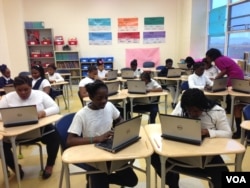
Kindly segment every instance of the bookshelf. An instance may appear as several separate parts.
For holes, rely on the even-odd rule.
[[[57,68],[57,70],[65,70],[70,72],[71,74],[72,83],[74,84],[78,84],[81,78],[82,78],[81,75],[79,59],[79,52],[77,51],[54,51],[55,60],[55,64]]]

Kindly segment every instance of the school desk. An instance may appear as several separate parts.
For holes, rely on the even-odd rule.
[[[241,144],[245,145],[245,147],[246,147],[248,143],[247,142],[247,138],[246,131],[250,131],[250,120],[246,120],[242,122],[240,126],[241,126]]]
[[[5,159],[3,147],[3,136],[1,135],[1,131],[0,133],[0,158],[2,165],[2,169],[4,177],[5,184],[5,188],[9,188],[9,183],[7,169],[5,161]]]
[[[211,97],[213,99],[218,98],[218,99],[222,97],[222,107],[225,108],[226,108],[226,97],[228,94],[228,90],[226,90],[222,91],[214,92],[204,91],[205,96],[209,97],[207,98]]]
[[[61,81],[63,82],[55,82],[50,85],[53,87],[59,87],[60,90],[62,88],[63,95],[67,101],[67,103],[65,109],[69,109],[67,110],[70,111],[70,107],[69,96],[69,82],[65,81]]]

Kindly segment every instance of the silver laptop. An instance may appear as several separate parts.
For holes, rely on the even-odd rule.
[[[223,91],[227,90],[227,86],[228,78],[226,77],[221,78],[216,79],[213,81],[213,85],[211,89],[205,89],[205,91],[210,92],[216,92]]]
[[[114,130],[114,134],[113,138],[108,140],[104,142],[95,144],[96,147],[115,153],[134,143],[140,139],[139,132],[140,134],[141,120],[141,116],[142,115],[138,116],[123,122],[118,125],[115,126]]]
[[[145,82],[140,80],[127,80],[128,93],[135,94],[146,94],[147,92]]]
[[[118,81],[116,82],[112,82],[106,83],[106,84],[108,88],[108,96],[114,95],[118,93],[120,82]]]
[[[165,114],[161,114],[159,115],[160,119],[162,132],[162,137],[166,139],[192,144],[196,145],[200,145],[202,141],[201,128],[201,121],[198,119],[193,119],[184,117],[169,115]]]
[[[186,70],[184,69],[189,69],[187,67],[187,63],[177,63],[178,68]]]
[[[235,91],[249,94],[250,92],[250,82],[247,80],[235,79],[231,79],[232,86],[232,90]]]
[[[106,80],[113,80],[117,79],[118,74],[118,70],[112,70],[108,71],[107,75]]]
[[[134,79],[135,78],[134,73],[134,71],[132,70],[122,70],[121,73],[121,77],[124,79]]]
[[[13,107],[5,108],[0,108],[0,112],[1,114],[4,127],[8,127],[21,126],[25,125],[34,124],[38,123],[38,117],[37,112],[36,105],[30,105],[28,106]]]
[[[3,88],[6,94],[11,92],[14,91],[15,91],[15,87],[13,86],[4,86]]]
[[[182,72],[182,70],[180,69],[175,68],[173,69],[168,69],[167,77],[170,78],[180,77]]]

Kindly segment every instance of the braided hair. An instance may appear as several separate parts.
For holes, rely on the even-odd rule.
[[[7,65],[3,64],[1,65],[0,66],[0,71],[3,75],[8,68]]]
[[[96,80],[95,82],[91,83],[90,83],[85,86],[90,98],[93,98],[96,94],[97,90],[101,88],[104,88],[108,90],[107,85],[103,82],[100,80]]]
[[[38,71],[39,71],[40,75],[41,78],[44,79],[45,79],[45,75],[44,68],[42,66],[38,65],[35,65],[31,67],[31,70],[34,69]]]

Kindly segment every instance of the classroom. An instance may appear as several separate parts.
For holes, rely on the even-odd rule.
[[[232,60],[239,65],[245,79],[249,79],[250,50],[249,39],[249,23],[242,23],[244,29],[238,29],[232,25],[233,21],[229,23],[224,21],[223,34],[213,33],[219,30],[211,31],[211,16],[210,11],[217,0],[139,0],[135,1],[107,0],[52,0],[35,1],[25,0],[12,1],[8,0],[0,0],[0,65],[5,64],[11,72],[11,78],[15,78],[21,72],[32,72],[31,67],[38,64],[47,72],[47,65],[55,65],[58,71],[66,69],[66,76],[70,75],[64,83],[65,85],[55,82],[54,87],[63,89],[63,95],[54,99],[59,107],[59,114],[52,123],[69,114],[77,112],[90,102],[90,94],[85,98],[84,92],[88,93],[85,86],[80,86],[83,79],[89,76],[89,65],[97,65],[100,58],[106,70],[118,70],[118,79],[120,88],[126,89],[128,79],[119,78],[123,69],[131,66],[131,62],[136,59],[142,81],[146,81],[149,76],[164,90],[150,89],[152,94],[144,93],[151,98],[158,98],[156,102],[157,108],[156,117],[151,117],[152,109],[144,111],[133,107],[141,99],[135,94],[130,94],[119,90],[119,105],[115,105],[124,119],[142,114],[141,129],[143,126],[143,135],[137,144],[147,148],[149,153],[139,153],[133,165],[145,172],[135,169],[134,170],[139,180],[135,188],[150,187],[165,187],[165,178],[156,177],[155,168],[149,162],[152,154],[160,152],[164,153],[160,159],[167,160],[168,150],[161,142],[161,136],[156,138],[151,135],[159,133],[161,120],[160,114],[179,114],[175,112],[175,108],[183,95],[181,84],[189,81],[189,74],[187,70],[182,70],[182,76],[170,78],[159,76],[157,67],[165,67],[167,59],[172,59],[172,65],[176,70],[190,55],[197,64],[208,57],[207,53],[210,48],[218,49]],[[24,171],[24,177],[21,181],[12,171],[8,177],[9,187],[30,187],[36,185],[36,187],[69,187],[67,173],[64,174],[62,186],[59,185],[62,171],[62,155],[59,148],[51,177],[44,181],[39,174],[40,166],[39,151],[36,145],[22,146],[23,159],[17,159]],[[240,123],[243,131],[248,130],[250,126],[244,120],[243,109],[249,102],[241,99],[248,99],[249,93],[240,94],[230,89],[213,94],[206,92],[203,87],[205,97],[210,98],[218,97],[221,105],[220,109],[230,105],[230,111],[225,115],[233,135],[237,126],[236,113],[240,110]],[[234,139],[223,140],[223,144],[230,143],[234,145],[227,150],[221,147],[221,152],[213,151],[215,155],[222,155],[223,160],[227,163],[236,163],[228,166],[230,172],[237,171],[250,172],[250,163],[245,159],[249,158],[249,148],[245,144],[243,134]],[[210,178],[203,178],[180,172],[179,187],[207,188],[211,182]],[[246,4],[249,8],[250,4],[249,0],[222,0],[216,6],[223,9],[218,12],[226,14],[231,5]],[[70,176],[70,187],[88,186],[86,175]],[[243,39],[247,42],[236,47],[233,38],[242,37],[234,34],[240,31],[245,32]],[[1,163],[0,172],[0,187],[6,186]],[[182,146],[177,143],[177,150],[176,157],[183,158]],[[46,161],[46,145],[41,143],[43,150],[43,160]],[[143,66],[144,62],[154,62],[154,66],[149,68]],[[4,140],[4,130],[0,129],[1,145]],[[83,171],[73,165],[69,165],[72,171]],[[32,39],[38,32],[39,45]],[[175,150],[175,145],[165,140],[164,144],[172,144],[170,149]],[[111,162],[112,155],[107,154],[103,156]],[[147,124],[151,123],[159,126],[157,130]],[[217,143],[212,138],[206,146]],[[128,155],[133,152],[133,148],[124,151]],[[114,96],[109,96],[109,101],[117,101]],[[189,150],[196,150],[198,146],[191,146]],[[193,64],[192,71],[200,69]],[[122,187],[117,185],[110,184],[111,188]],[[100,151],[95,156],[101,155],[107,151]],[[160,168],[161,172],[165,173],[166,168]],[[231,104],[226,100],[230,95]],[[91,136],[89,143],[95,142]],[[15,148],[11,146],[18,153],[19,146]],[[72,151],[78,152],[76,148],[72,147]],[[199,155],[204,156],[205,149]],[[105,80],[106,86],[111,81]],[[123,159],[131,161],[131,157]],[[227,27],[232,30],[225,32]],[[79,155],[85,153],[79,151]]]

